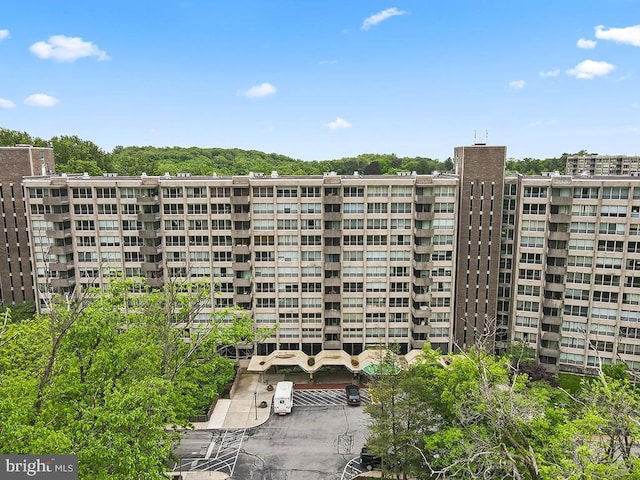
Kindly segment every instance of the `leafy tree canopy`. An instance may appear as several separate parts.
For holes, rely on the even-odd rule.
[[[251,321],[246,311],[234,308],[220,309],[212,315],[209,324],[199,323],[201,309],[211,301],[211,290],[206,282],[186,282],[165,285],[162,290],[148,290],[142,280],[116,278],[102,290],[92,288],[76,292],[70,299],[57,297],[48,305],[50,313],[17,319],[11,317],[11,310],[5,311],[0,326],[0,453],[69,453],[79,455],[80,477],[84,479],[142,478],[161,478],[178,434],[171,426],[187,426],[189,416],[206,412],[212,400],[235,375],[233,362],[219,354],[222,348],[251,343],[260,333],[246,327]]]
[[[441,160],[422,157],[399,157],[393,153],[387,154],[364,153],[355,157],[344,157],[340,159],[305,161],[277,154],[251,150],[215,148],[185,147],[117,146],[110,152],[106,152],[94,143],[75,136],[57,136],[47,140],[31,136],[27,133],[0,128],[0,146],[9,146],[21,143],[39,146],[53,146],[56,159],[56,172],[61,173],[88,173],[93,176],[108,173],[137,176],[143,173],[153,176],[166,174],[189,173],[193,175],[246,175],[251,172],[270,174],[274,169],[281,175],[320,175],[326,172],[334,171],[340,175],[365,174],[381,174],[394,175],[398,172],[415,172],[419,174],[430,174],[435,171],[448,172],[454,170],[451,158]],[[515,171],[525,174],[539,174],[544,171],[564,171],[567,153],[559,157],[542,160],[527,158],[521,160],[509,159],[506,166],[508,171]]]

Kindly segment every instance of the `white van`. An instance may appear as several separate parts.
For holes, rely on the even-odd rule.
[[[290,381],[283,381],[277,383],[273,400],[273,407],[274,413],[278,413],[280,415],[284,415],[291,412],[293,405],[293,391],[294,383]]]

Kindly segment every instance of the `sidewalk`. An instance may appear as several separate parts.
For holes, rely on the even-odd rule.
[[[229,399],[219,399],[210,418],[209,422],[202,422],[194,423],[194,429],[239,429],[255,427],[267,421],[272,411],[271,407],[273,392],[267,389],[269,384],[261,382],[260,374],[256,373],[239,372]],[[270,375],[268,380],[274,384],[283,379],[285,375]]]

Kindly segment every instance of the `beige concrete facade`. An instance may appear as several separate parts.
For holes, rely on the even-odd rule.
[[[495,333],[496,350],[505,349],[513,341],[525,341],[535,350],[538,360],[550,370],[590,371],[599,364],[622,360],[638,371],[640,364],[640,176],[503,176],[506,148],[477,145],[455,149],[455,174],[376,176],[287,176],[254,174],[240,177],[192,177],[188,175],[149,177],[36,176],[24,178],[34,274],[40,309],[54,292],[68,293],[77,285],[102,284],[115,271],[127,277],[144,277],[153,288],[173,279],[209,279],[218,286],[210,307],[239,305],[249,310],[258,326],[270,328],[274,333],[251,352],[259,361],[274,362],[282,351],[298,352],[301,366],[307,358],[339,357],[348,368],[352,359],[374,348],[397,344],[403,356],[420,350],[427,341],[445,353],[473,344],[478,335]],[[211,311],[205,311],[194,320],[205,325]]]
[[[328,349],[357,355],[370,348],[397,343],[401,353],[421,348],[428,341],[448,352],[451,344],[452,278],[454,263],[457,177],[444,175],[340,176],[330,172],[323,176],[281,177],[275,174],[238,177],[193,177],[186,175],[155,177],[95,177],[81,176],[31,177],[24,180],[30,208],[29,216],[40,308],[46,308],[46,300],[55,292],[69,293],[76,285],[102,284],[116,271],[127,277],[143,277],[154,287],[170,280],[208,278],[218,286],[210,307],[238,305],[250,310],[258,326],[273,329],[273,335],[257,347],[256,355],[268,355],[276,350],[299,350],[311,356]],[[54,217],[39,213],[53,203],[62,207],[65,213]],[[211,311],[204,311],[194,320],[206,324]]]

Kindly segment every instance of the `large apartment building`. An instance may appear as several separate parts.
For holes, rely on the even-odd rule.
[[[573,155],[567,157],[566,166],[566,174],[571,175],[625,175],[638,176],[640,173],[640,156],[636,156],[616,155],[618,156],[606,155],[589,154],[585,155]]]
[[[3,226],[3,238],[0,242],[0,300],[3,305],[10,305],[34,301],[34,286],[32,282],[29,240],[22,188],[22,180],[23,176],[48,175],[54,171],[54,157],[52,148],[33,147],[29,145],[17,145],[13,147],[0,147],[0,204]]]
[[[277,350],[300,350],[312,356],[323,350],[342,350],[354,356],[376,345],[398,344],[402,354],[420,348],[427,342],[447,353],[472,344],[481,336],[491,335],[498,350],[515,341],[526,342],[549,370],[587,371],[601,363],[623,360],[632,368],[640,370],[640,178],[629,176],[504,176],[506,148],[476,145],[455,149],[453,174],[370,176],[357,175],[287,176],[258,174],[230,177],[194,177],[187,175],[152,177],[33,176],[24,179],[35,281],[40,309],[53,292],[69,292],[78,285],[99,284],[117,271],[128,277],[145,277],[152,288],[172,279],[209,278],[217,284],[210,309],[236,304],[250,310],[257,325],[272,328],[273,335],[255,349],[262,356]],[[196,320],[206,324],[210,312],[205,311]]]

